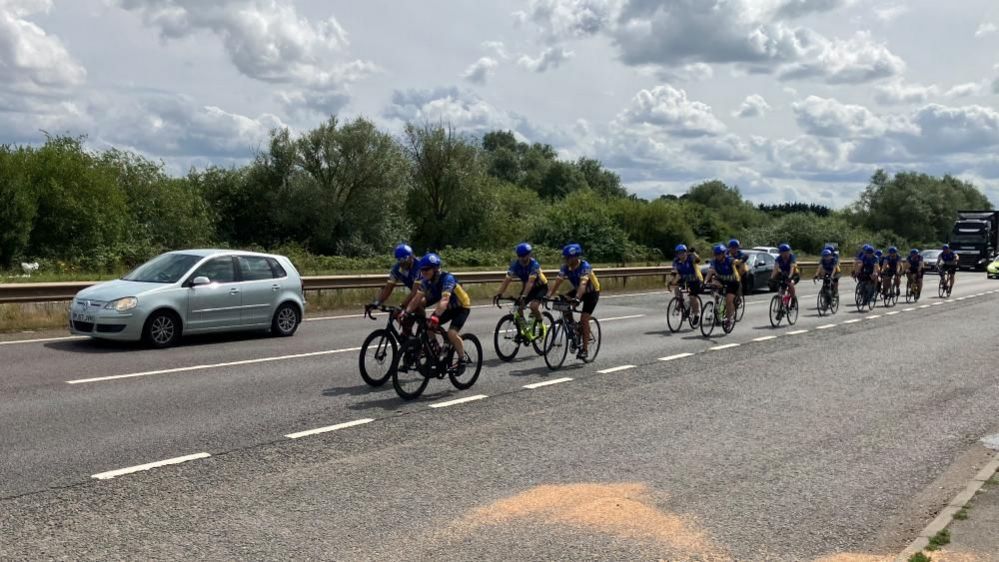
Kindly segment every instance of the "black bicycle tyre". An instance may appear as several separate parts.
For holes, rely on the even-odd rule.
[[[741,322],[744,317],[746,306],[746,299],[745,295],[738,296],[739,303],[736,309],[736,313],[734,317],[735,322]],[[731,333],[731,329],[727,332],[727,333]]]
[[[476,336],[472,334],[462,334],[461,336],[465,353],[466,366],[463,375],[457,375],[454,371],[449,369],[448,376],[454,387],[460,390],[465,390],[472,387],[478,379],[482,365],[482,348],[481,344]],[[475,349],[475,357],[473,361],[469,361],[469,348],[470,345]],[[448,365],[452,365],[455,352],[453,348],[448,355]],[[474,362],[474,370],[466,381],[459,378],[468,374],[473,362]]]
[[[684,319],[682,313],[681,303],[680,299],[675,296],[668,303],[666,314],[667,328],[672,333],[677,333],[682,327],[684,323]]]
[[[396,364],[393,369],[392,376],[393,386],[399,396],[405,400],[413,400],[419,397],[425,390],[429,382],[429,378],[426,373],[427,362],[431,359],[423,356],[422,343],[419,338],[415,337],[407,340],[403,345],[396,357]],[[411,353],[418,353],[419,355],[416,361],[410,367],[410,371],[415,371],[419,378],[415,378],[416,382],[415,390],[411,388],[412,383],[405,385],[400,379],[400,372],[398,368],[398,364],[402,357]]]
[[[591,363],[595,361],[599,353],[602,339],[600,323],[597,318],[591,316],[589,320],[589,330],[590,336],[588,344],[588,353],[587,357],[584,361],[584,363]]]
[[[562,320],[556,320],[546,337],[544,359],[547,367],[553,371],[558,369],[564,364],[568,351],[568,335],[567,330]]]
[[[364,341],[361,348],[359,356],[359,369],[361,376],[365,383],[372,387],[380,387],[386,383],[391,377],[395,367],[399,349],[396,339],[392,332],[386,329],[379,329],[372,332]],[[380,338],[376,351],[376,357],[379,350],[386,340],[390,345],[391,357],[388,358],[388,370],[380,377],[372,377],[369,372],[365,360],[368,356],[368,352],[369,348],[376,338]]]
[[[542,326],[544,326],[541,337],[536,337],[532,343],[532,346],[536,354],[540,356],[544,355],[545,349],[544,347],[547,334],[552,328],[555,322],[554,318],[549,312],[542,312]]]
[[[518,341],[519,331],[516,322],[516,317],[512,314],[505,314],[498,322],[494,331],[493,344],[494,342],[494,349],[498,358],[505,362],[510,362],[516,357],[522,344]],[[506,338],[511,332],[514,339],[506,340],[513,344],[512,352],[507,352],[501,349],[501,338]],[[504,325],[509,323],[509,331]]]
[[[781,294],[777,294],[772,297],[769,309],[769,317],[771,325],[775,328],[779,327],[783,319],[781,314],[782,310]]]
[[[710,337],[713,332],[715,325],[715,303],[713,302],[704,303],[701,308],[700,321],[700,331],[703,337]]]
[[[796,295],[790,299],[788,306],[785,311],[785,316],[787,319],[789,326],[795,325],[798,319],[799,311],[798,301]]]
[[[830,298],[825,289],[824,288],[819,291],[817,295],[817,311],[820,317],[824,316],[828,313]]]

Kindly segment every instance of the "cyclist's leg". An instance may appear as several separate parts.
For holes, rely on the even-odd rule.
[[[589,320],[593,313],[599,299],[599,292],[594,291],[584,295],[582,300],[581,327],[582,343],[581,350],[584,355],[588,353],[588,349],[590,334]]]
[[[548,285],[536,285],[527,296],[526,299],[529,303],[532,317],[539,322],[543,322],[543,317],[540,310],[541,300],[547,293],[548,289]]]
[[[726,321],[730,322],[735,314],[735,304],[736,298],[741,288],[741,284],[738,282],[726,283],[726,290],[725,288],[726,296]]]
[[[700,311],[700,301],[698,297],[702,292],[703,288],[701,282],[695,280],[687,283],[689,293],[690,307],[692,316],[699,317]]]
[[[442,324],[449,322],[447,334],[449,341],[456,351],[458,359],[463,360],[464,356],[463,342],[460,337],[460,332],[468,318],[470,310],[466,308],[455,308],[453,309],[448,309],[440,318]]]

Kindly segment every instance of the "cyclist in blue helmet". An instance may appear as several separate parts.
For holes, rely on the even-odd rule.
[[[918,249],[914,248],[910,250],[909,255],[902,264],[903,271],[906,275],[912,287],[913,299],[918,302],[921,291],[925,265],[923,257]]]
[[[403,243],[396,246],[394,254],[396,262],[390,269],[387,281],[375,299],[367,308],[377,308],[389,298],[397,285],[403,285],[410,291],[400,306],[405,309],[416,296],[418,276],[418,270],[415,266],[417,259],[412,249],[408,244]],[[403,336],[409,332],[408,325],[404,327]]]
[[[883,254],[881,262],[882,288],[882,293],[888,295],[890,290],[894,290],[896,298],[900,293],[900,278],[899,271],[902,259],[895,246],[890,246],[886,254]]]
[[[522,307],[529,303],[531,314],[535,322],[541,323],[544,331],[543,317],[540,310],[541,300],[548,292],[548,281],[538,261],[533,255],[533,248],[531,244],[524,242],[517,245],[515,249],[516,257],[511,263],[506,275],[493,299],[495,304],[503,296],[512,281],[519,280],[522,284],[518,305]],[[531,332],[535,329],[532,325]]]
[[[582,328],[582,345],[577,357],[584,361],[588,356],[588,348],[590,336],[590,328],[589,321],[599,300],[600,290],[600,284],[592,267],[587,261],[582,259],[583,251],[579,244],[572,243],[563,247],[563,255],[565,262],[560,271],[558,276],[550,288],[547,297],[552,298],[564,281],[568,280],[575,290],[565,295],[581,302],[582,310],[580,321]]]
[[[674,292],[677,298],[682,298],[681,288],[687,289],[689,297],[689,303],[692,325],[696,325],[699,320],[700,312],[700,299],[696,297],[701,294],[703,287],[703,276],[698,265],[701,260],[684,244],[679,244],[675,249],[675,254],[671,274],[671,279],[667,286],[668,290]]]
[[[793,300],[795,297],[795,285],[800,279],[800,273],[796,259],[789,244],[785,243],[781,243],[778,247],[779,253],[775,261],[775,267],[771,279],[779,283],[783,280],[787,281],[789,297]]]
[[[876,255],[874,247],[870,245],[865,245],[862,252],[855,265],[854,274],[859,284],[872,283],[877,287],[879,282],[880,262]]]
[[[740,275],[740,292],[737,296],[736,306],[739,306],[738,301],[751,293],[752,289],[752,279],[750,274],[748,265],[749,257],[741,248],[741,242],[737,239],[731,239],[728,243],[728,254],[738,262],[738,267]]]
[[[858,278],[861,269],[866,255],[874,253],[874,247],[870,244],[864,244],[854,260],[854,266],[851,275],[854,279]]]
[[[709,284],[716,279],[720,282],[715,286],[724,292],[726,301],[726,314],[725,323],[727,328],[733,322],[736,311],[736,298],[741,290],[740,273],[740,262],[727,253],[726,245],[718,244],[713,248],[713,258],[709,263],[710,267],[705,281],[705,285]]]
[[[833,298],[838,298],[838,285],[841,274],[841,269],[839,264],[839,260],[832,249],[828,246],[822,250],[819,265],[813,278],[813,282],[819,278],[827,275],[831,277],[832,281]]]
[[[418,296],[401,314],[412,313],[419,301],[426,307],[435,307],[428,321],[432,327],[449,323],[447,337],[456,351],[460,368],[465,362],[464,346],[459,334],[469,315],[471,304],[470,297],[453,275],[443,270],[441,257],[435,253],[427,253],[416,263],[421,279],[417,290]]]
[[[959,255],[950,248],[949,244],[944,244],[941,253],[938,255],[937,262],[938,271],[940,271],[941,275],[946,275],[948,279],[948,293],[952,292],[955,281],[955,275],[959,265],[960,259]]]

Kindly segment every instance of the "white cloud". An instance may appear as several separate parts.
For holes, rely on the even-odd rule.
[[[492,74],[498,65],[498,61],[489,57],[482,57],[476,62],[469,66],[462,75],[464,79],[477,84],[485,84],[488,79]]]
[[[751,155],[751,147],[735,135],[730,134],[719,138],[703,138],[687,143],[685,149],[709,161],[730,161],[734,162],[750,160]]]
[[[562,63],[573,57],[575,53],[567,50],[559,46],[546,48],[536,59],[524,54],[518,61],[518,64],[524,68],[534,72],[542,72],[559,67]]]
[[[528,13],[515,12],[515,18],[522,14],[522,20],[529,19],[539,26],[547,38],[554,42],[565,39],[594,35],[608,26],[614,14],[618,10],[620,1],[612,0],[531,0]]]
[[[0,89],[50,96],[54,89],[63,89],[81,85],[86,79],[86,70],[68,52],[58,37],[50,35],[42,28],[27,18],[35,15],[48,13],[52,7],[52,0],[0,0]]]
[[[874,13],[876,18],[881,21],[887,23],[891,22],[908,12],[909,10],[908,6],[901,4],[894,4],[874,8]]]
[[[691,137],[720,134],[727,128],[714,114],[711,107],[701,102],[689,100],[685,91],[668,85],[662,85],[649,90],[641,90],[634,97],[629,105],[618,117],[618,121],[634,125],[648,126],[656,130],[683,137]]]
[[[908,84],[901,80],[897,80],[884,85],[880,85],[875,88],[875,99],[879,104],[888,105],[918,103],[922,103],[927,101],[929,97],[939,95],[939,88],[935,85],[924,86],[917,84]]]
[[[992,92],[996,94],[999,94],[999,77],[992,82]]]
[[[824,137],[847,138],[868,137],[877,136],[885,133],[888,128],[885,122],[863,106],[847,104],[843,104],[834,99],[828,99],[815,96],[810,96],[803,101],[792,105],[798,125],[809,134]]]
[[[984,82],[970,82],[956,85],[949,89],[944,95],[948,97],[958,98],[974,96],[982,94],[987,89],[988,84]]]
[[[509,59],[509,56],[506,50],[505,44],[500,41],[485,41],[480,45],[485,49],[493,51],[499,58],[505,60]]]
[[[999,28],[994,23],[990,22],[982,22],[977,29],[974,35],[977,38],[981,38],[996,32]]]
[[[856,84],[901,75],[907,67],[902,59],[891,52],[885,44],[874,42],[869,32],[858,32],[848,40],[827,41],[823,39],[815,39],[819,47],[811,50],[815,53],[802,62],[790,64],[780,72],[780,76],[785,79],[820,78],[831,84]]]
[[[922,154],[985,153],[989,152],[999,145],[999,112],[992,108],[976,105],[953,107],[931,104],[917,110],[910,119],[918,129],[918,133],[911,133],[901,137],[903,142],[912,152]]]
[[[738,109],[731,114],[735,117],[746,118],[759,116],[772,109],[771,107],[761,95],[757,94],[753,94],[746,97]]]

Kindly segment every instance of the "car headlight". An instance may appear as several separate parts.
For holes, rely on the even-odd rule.
[[[105,309],[114,310],[118,312],[124,312],[136,308],[138,305],[138,300],[134,297],[126,297],[109,302],[105,307]]]

